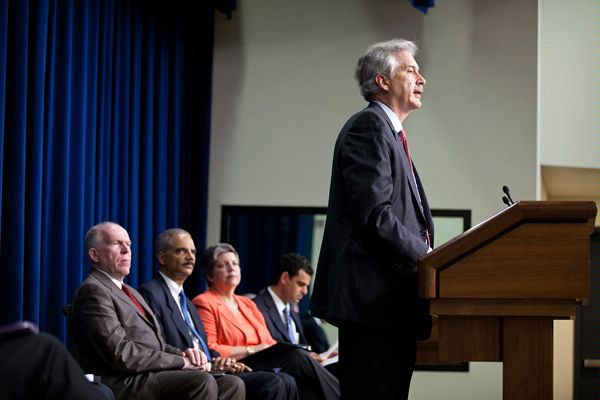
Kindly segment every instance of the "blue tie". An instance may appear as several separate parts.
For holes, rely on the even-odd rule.
[[[293,344],[297,344],[298,342],[296,338],[291,318],[289,304],[287,304],[283,311],[288,335],[290,339]]]
[[[202,350],[210,360],[210,353],[207,346],[205,342],[195,327],[192,321],[188,310],[186,298],[183,288],[179,294],[179,301],[184,319],[187,325],[190,330],[198,340],[202,348]]]

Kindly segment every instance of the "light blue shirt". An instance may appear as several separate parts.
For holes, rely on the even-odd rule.
[[[391,121],[396,133],[400,132],[403,128],[402,124],[399,118],[395,112],[391,110],[388,106],[383,103],[378,101],[373,101],[381,107]]]

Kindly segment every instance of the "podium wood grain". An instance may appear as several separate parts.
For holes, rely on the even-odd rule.
[[[503,361],[503,398],[507,400],[552,400],[552,347],[554,319],[574,318],[576,305],[586,301],[589,296],[589,239],[597,211],[595,203],[570,201],[556,202],[528,201],[517,203],[441,246],[419,260],[419,295],[430,300],[432,315],[436,316],[433,334],[430,340],[419,344],[417,362]]]

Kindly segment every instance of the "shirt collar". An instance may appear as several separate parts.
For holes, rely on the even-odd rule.
[[[182,290],[183,288],[177,283],[171,279],[161,271],[159,270],[158,272],[161,276],[165,282],[172,296],[176,301],[178,307],[181,307],[179,303],[179,294]]]
[[[399,118],[388,106],[383,103],[379,101],[373,101],[381,107],[391,121],[396,133],[400,132],[403,128],[402,124]]]
[[[269,287],[268,285],[267,290],[273,299],[274,302],[280,315],[282,315],[284,310],[287,306],[275,293],[272,289],[270,285]]]
[[[94,269],[102,273],[108,277],[119,289],[122,289],[123,285],[123,282],[115,278],[111,275],[104,271],[96,267],[94,267]]]

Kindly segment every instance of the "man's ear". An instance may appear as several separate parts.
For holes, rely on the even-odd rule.
[[[379,74],[374,78],[375,82],[379,88],[385,91],[389,91],[389,82],[388,78],[385,75]]]
[[[286,271],[285,271],[280,275],[279,279],[279,283],[283,285],[284,285],[289,281],[290,277],[288,272]]]
[[[165,256],[164,252],[160,251],[161,252],[158,252],[156,256],[158,261],[159,266],[160,265],[164,265],[165,263]]]
[[[91,260],[95,263],[98,263],[99,261],[98,253],[97,249],[93,248],[90,248],[88,251],[88,255]]]

